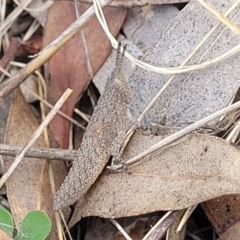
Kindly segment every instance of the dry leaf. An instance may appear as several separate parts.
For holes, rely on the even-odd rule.
[[[73,109],[76,103],[88,85],[91,79],[87,69],[86,60],[83,45],[81,39],[80,32],[50,59],[45,67],[48,84],[48,100],[52,105],[56,102],[65,90],[68,87],[74,90],[72,94],[63,106],[61,110],[69,116],[72,116]],[[83,29],[85,36],[91,66],[94,74],[104,62],[111,50],[111,45],[95,16]],[[64,1],[60,3],[60,1],[53,4],[48,13],[48,17],[44,35],[43,44],[45,46],[54,39],[74,21],[76,20],[76,13],[73,3]],[[63,118],[59,115],[58,115],[50,122],[50,128],[56,140],[61,148],[68,148],[69,121]],[[119,32],[126,15],[128,9],[109,7],[103,10],[110,30],[114,36]],[[83,4],[79,4],[80,13],[84,13],[90,6],[89,4]]]
[[[164,31],[167,27],[174,19],[178,15],[179,11],[175,6],[171,5],[148,5],[141,7],[136,7],[129,9],[126,19],[123,25],[123,31],[125,36],[129,40],[139,48],[144,53],[158,41],[161,37]]]
[[[222,236],[217,239],[219,240],[235,240],[239,239],[240,233],[240,222],[237,223],[228,229]]]
[[[196,71],[172,76],[151,72],[137,67],[129,79],[132,88],[135,93],[131,108],[132,114],[135,119],[140,115],[149,103],[156,95],[167,81],[173,77],[172,83],[164,91],[147,114],[145,120],[142,124],[148,126],[152,123],[160,123],[165,119],[165,125],[170,126],[182,126],[196,121],[224,107],[229,103],[239,87],[239,82],[238,80],[240,73],[239,63],[240,59],[240,54],[236,54],[232,57],[212,66]],[[157,41],[153,47],[147,51],[142,60],[155,66],[168,67],[179,66],[187,59],[189,55],[197,46],[209,31],[219,23],[216,17],[207,10],[196,0],[192,0],[185,8],[181,10],[175,19],[162,34],[162,38]],[[217,29],[199,49],[186,65],[193,65],[221,55],[237,45],[240,41],[240,36],[236,34],[226,27],[221,24]],[[235,0],[228,1],[210,0],[208,2],[213,5],[220,12],[225,13],[235,2]],[[228,19],[232,20],[235,15],[234,23],[240,24],[240,16],[233,12]]]
[[[240,195],[228,195],[230,196],[226,196],[219,198],[213,199],[209,201],[202,203],[201,206],[204,210],[209,220],[218,234],[222,234],[226,231],[237,222],[240,221]]]
[[[240,151],[234,146],[222,139],[205,135],[197,134],[189,134],[178,142],[150,158],[143,159],[137,164],[129,168],[132,174],[124,173],[108,174],[104,173],[85,196],[79,200],[77,208],[83,216],[90,216],[95,215],[103,217],[121,217],[132,216],[160,210],[176,210],[185,208],[216,197],[228,194],[239,193],[240,189],[239,178],[240,180],[239,163]],[[128,159],[160,139],[154,136],[150,137],[137,133],[130,143],[124,155],[124,159]]]
[[[46,212],[52,220],[53,225],[51,239],[55,239],[56,229],[52,205],[53,196],[50,185],[46,160],[36,160],[29,158],[24,158],[17,168],[7,181],[6,185],[7,187],[7,195],[11,210],[16,226],[19,226],[26,214],[34,210],[41,210]],[[17,146],[24,146],[29,140],[33,132],[35,131],[39,124],[30,109],[29,105],[24,100],[19,90],[14,91],[14,98],[12,103],[10,109],[5,137],[5,143]],[[58,189],[66,173],[66,172],[63,162],[55,162],[51,162],[54,173],[56,188]],[[39,148],[45,146],[43,134],[33,146]],[[4,157],[5,163],[5,168],[8,169],[11,165],[14,158],[9,156]]]

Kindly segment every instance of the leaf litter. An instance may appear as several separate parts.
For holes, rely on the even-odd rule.
[[[102,201],[95,203],[103,208],[95,210],[87,210],[87,206],[91,206],[94,196],[90,196],[92,192],[97,191],[97,193],[103,191],[107,195],[109,192],[105,189],[106,185],[112,187],[113,183],[104,183],[105,179],[118,179],[115,184],[124,187],[127,183],[132,188],[133,196],[140,191],[139,186],[147,189],[138,200],[143,198],[151,193],[150,189],[156,184],[150,185],[148,181],[140,181],[145,178],[149,179],[156,178],[160,172],[164,177],[160,177],[162,182],[166,181],[174,191],[167,192],[166,196],[162,196],[162,200],[172,197],[164,206],[164,201],[160,203],[166,209],[170,209],[177,206],[177,199],[179,202],[178,207],[184,208],[191,204],[195,204],[207,199],[226,194],[239,192],[238,185],[237,176],[231,167],[237,164],[233,157],[238,155],[236,148],[223,140],[218,140],[217,138],[200,135],[189,135],[176,144],[164,150],[160,153],[152,156],[156,166],[151,165],[149,159],[146,159],[147,164],[141,161],[130,168],[133,176],[123,173],[113,174],[107,175],[106,171],[99,179],[86,196],[87,204],[85,208],[80,209],[81,214],[77,217],[93,215],[109,214],[109,206],[105,206]],[[170,88],[161,97],[165,103],[171,101],[165,105],[160,102],[155,105],[157,110],[152,110],[145,119],[145,124],[150,126],[154,122],[173,127],[182,127],[182,124],[193,122],[202,117],[221,108],[227,104],[239,85],[237,81],[237,69],[231,72],[231,68],[238,59],[234,57],[230,63],[221,63],[214,67],[191,74],[185,74],[176,78]],[[195,43],[202,38],[208,27],[217,23],[216,19],[207,11],[202,9],[197,1],[191,1],[164,33],[162,40],[157,42],[155,46],[157,56],[154,55],[155,49],[151,50],[145,55],[144,59],[148,62],[155,63],[151,60],[151,52],[153,53],[152,57],[156,59],[155,64],[168,67],[164,62],[168,62],[170,66],[180,65],[184,56],[178,53],[184,51],[187,53],[186,49],[191,49]],[[218,40],[214,42],[214,48],[208,52],[208,46],[211,46],[212,39],[208,40],[207,45],[202,48],[199,52],[203,53],[203,60],[213,57],[227,51],[229,47],[236,45],[238,39],[236,35],[233,36],[231,31],[227,29],[221,28],[212,38]],[[133,102],[132,112],[137,116],[136,111],[141,112],[146,106],[148,101],[156,94],[156,90],[160,89],[162,85],[156,87],[153,82],[149,83],[144,82],[143,86],[148,86],[147,93],[134,102],[139,102],[139,106]],[[115,186],[115,195],[108,199],[112,208],[119,216],[127,211],[121,209],[124,205],[122,202],[118,207],[118,203],[125,197],[122,191]],[[134,78],[137,76],[145,76],[140,70],[136,70],[130,79],[130,81],[134,89],[135,93],[143,93],[143,88],[140,84],[133,85],[140,80]],[[147,205],[144,207],[130,209],[134,215],[138,212],[143,213],[145,209],[155,208],[159,210],[156,199],[152,206]],[[231,1],[222,6],[220,2],[212,1],[208,1],[220,11],[224,13],[231,4]],[[195,196],[185,194],[179,191],[183,185],[189,190],[189,186],[194,189],[200,186],[198,193],[195,190]],[[167,164],[160,169],[158,161],[155,158],[164,162],[161,157],[162,153],[166,154],[167,158],[171,159],[171,165]],[[176,152],[174,156],[167,152],[178,146],[191,156],[186,159],[187,154]],[[225,151],[225,155],[214,154],[212,147],[213,143],[220,149]],[[199,24],[193,30],[201,29],[201,31],[190,33],[191,27],[187,27],[186,23],[191,23],[192,19],[194,24]],[[213,159],[213,163],[204,167],[199,165],[196,161],[207,163],[207,159]],[[180,33],[177,39],[178,45],[171,41],[176,33]],[[147,136],[148,138],[138,137],[144,144],[149,141],[149,138],[155,138]],[[162,82],[158,73],[158,78],[146,77],[146,80],[151,78],[156,82]],[[174,173],[169,170],[167,177],[163,171],[165,167],[168,169],[174,169]],[[199,61],[199,57],[194,57],[189,63],[194,63]],[[203,147],[205,143],[210,150],[205,152]],[[209,25],[204,25],[205,29],[200,27],[203,22],[208,22]],[[224,46],[221,45],[221,36],[226,41]],[[229,166],[223,159],[227,159],[231,156]],[[188,185],[184,184],[183,178],[187,178]],[[208,20],[204,21],[203,15],[210,17]],[[180,42],[181,36],[187,36],[187,38]],[[198,82],[191,85],[191,82],[194,78]],[[203,146],[199,147],[198,141],[203,142]],[[142,149],[140,142],[136,149]],[[185,24],[185,28],[181,29],[181,24]],[[136,168],[139,175],[133,173]],[[171,186],[171,182],[176,182],[175,186]],[[194,94],[194,98],[190,97],[189,93]],[[133,144],[131,139],[128,149]],[[83,201],[82,199],[78,203],[79,207]],[[183,159],[183,165],[178,159]],[[102,180],[104,186],[99,186]],[[186,96],[184,98],[176,99],[181,96]],[[178,168],[175,172],[174,164]],[[200,159],[196,158],[203,153]],[[212,184],[216,187],[211,190]],[[193,168],[188,169],[187,164]],[[132,147],[133,153],[136,147]],[[146,176],[143,175],[146,168]],[[134,190],[134,182],[137,189]],[[227,167],[231,169],[228,173]],[[126,196],[130,198],[129,192]],[[116,197],[118,193],[120,200]],[[161,191],[159,196],[164,194]],[[223,31],[226,35],[221,35]],[[212,80],[208,77],[212,75]],[[202,81],[202,79],[207,79],[207,81]],[[176,82],[181,82],[181,84],[176,84]],[[203,88],[203,92],[198,90]],[[190,107],[185,109],[185,105]],[[139,135],[136,133],[134,138]],[[198,171],[193,167],[199,168]],[[226,81],[230,79],[231,83]],[[100,195],[101,199],[105,197]],[[221,71],[225,71],[223,75]],[[192,146],[190,149],[186,147]],[[150,173],[154,173],[152,177]],[[131,185],[132,178],[134,180]],[[139,201],[136,201],[136,206]],[[159,54],[159,47],[161,54]],[[218,157],[222,159],[216,159]],[[159,172],[156,172],[157,168]]]
[[[145,121],[146,123],[157,122],[161,123],[165,118],[164,125],[178,127],[189,122],[193,122],[215,111],[228,103],[237,89],[239,85],[236,79],[238,78],[238,74],[234,71],[235,77],[229,77],[230,73],[226,74],[226,78],[223,78],[221,71],[216,71],[213,69],[225,69],[226,63],[224,63],[224,66],[219,65],[215,67],[210,67],[210,72],[215,72],[221,75],[217,77],[213,75],[212,76],[213,81],[209,80],[210,73],[209,75],[206,70],[202,70],[203,77],[195,77],[196,74],[185,74],[185,76],[179,76],[183,79],[187,77],[187,81],[177,79],[174,79],[175,83],[170,85],[172,89],[167,89],[166,94],[161,95],[162,102],[154,104],[156,107],[161,109],[151,109],[151,112],[147,114],[148,119]],[[136,106],[133,101],[134,111],[138,111],[137,117],[142,110],[146,105],[143,100],[145,93],[149,100],[152,98],[151,94],[154,95],[160,87],[156,87],[157,82],[158,83],[162,84],[163,81],[159,81],[159,75],[155,74],[156,79],[153,78],[154,73],[145,71],[145,75],[143,74],[144,70],[138,68],[130,78],[130,82],[132,81],[136,88],[134,92],[139,98],[135,100]],[[203,10],[207,17],[209,17],[201,5],[199,6],[196,1],[192,1],[192,5],[190,4],[178,16],[182,21],[186,22],[186,16],[189,16],[190,20],[188,22],[194,21],[195,25],[196,15],[191,16],[190,11],[187,15],[188,10],[200,13]],[[149,59],[147,58],[148,52],[145,56],[143,60],[150,61],[155,64],[157,60],[162,62],[154,65],[163,65],[167,62],[172,61],[176,61],[176,57],[172,58],[172,48],[167,61],[163,57],[168,54],[166,51],[167,47],[162,45],[163,53],[160,58],[154,56],[154,50],[149,52]],[[164,34],[164,37],[168,38],[169,37],[166,33],[172,32],[172,37],[175,37],[175,41],[179,41],[179,37],[174,36],[176,32],[181,36],[181,26],[179,25],[180,31],[173,26],[170,26]],[[207,46],[202,48],[199,55],[201,60],[206,54],[209,58],[209,47],[212,43],[211,39],[210,39]],[[225,33],[229,37],[228,28],[226,28],[217,32],[222,39],[226,39]],[[159,48],[158,44],[165,43],[162,38],[155,46],[155,54],[159,57]],[[189,43],[192,39],[194,46],[197,42],[195,38],[191,39],[191,33],[187,40],[183,38],[185,42]],[[198,33],[203,35],[199,35],[200,39],[209,31],[205,28],[197,27],[205,31]],[[187,46],[184,48],[179,48],[180,44],[176,44],[175,54],[178,49],[183,51],[192,46]],[[230,61],[229,60],[229,72],[232,66],[237,64]],[[205,23],[202,20],[203,14],[199,14],[200,24]],[[218,82],[214,82],[214,78],[221,81],[220,89]],[[228,41],[233,44],[232,46],[236,45],[232,40],[231,36]],[[229,47],[229,43],[224,42],[225,49]],[[215,89],[214,97],[209,89]],[[186,98],[178,100],[177,96],[184,96]],[[198,89],[202,89],[204,87],[206,91],[197,92]],[[142,84],[139,84],[139,77],[143,79]],[[185,105],[195,107],[187,109],[186,110]],[[144,90],[147,85],[149,89],[149,92]],[[225,50],[222,46],[216,49]],[[171,113],[171,107],[173,107],[172,113],[175,115],[168,114]],[[172,41],[168,39],[170,41],[165,40],[167,44]],[[229,85],[229,78],[233,81]],[[196,85],[192,84],[193,80],[196,82]],[[168,105],[164,108],[162,103]],[[119,198],[114,200],[119,203]],[[210,16],[214,23],[214,17]],[[148,79],[151,83],[145,83]],[[206,94],[210,94],[208,98],[206,98]],[[156,116],[160,119],[156,122]],[[83,200],[82,204],[85,205],[85,200]],[[180,87],[176,82],[181,83]],[[208,104],[215,104],[212,107]],[[233,61],[238,61],[236,57]],[[169,104],[169,99],[171,99],[171,104]],[[86,202],[91,202],[88,198]],[[113,210],[113,205],[109,208]],[[202,80],[205,76],[206,81]],[[191,96],[188,100],[187,95]],[[161,76],[162,78],[166,78],[166,76]],[[185,56],[180,54],[179,57]],[[206,22],[210,22],[209,18]],[[175,21],[178,25],[179,21]],[[221,44],[221,40],[217,43]],[[221,98],[217,96],[221,94]],[[231,3],[225,8],[229,7]],[[196,9],[193,11],[194,6]],[[121,189],[122,185],[118,188]],[[188,30],[184,29],[182,30],[186,31]],[[110,188],[113,186],[107,186]],[[111,202],[114,202],[113,198]],[[81,199],[79,204],[81,205]],[[100,209],[103,210],[101,207],[100,205]],[[95,214],[90,211],[93,215]],[[176,96],[175,98],[171,96]],[[121,200],[121,195],[119,197]]]
[[[22,160],[20,164],[8,180],[6,184],[7,188],[7,195],[13,217],[16,225],[19,226],[26,214],[37,209],[45,211],[48,214],[52,221],[53,225],[52,238],[55,235],[56,227],[52,205],[53,193],[52,193],[49,180],[47,160],[42,159],[39,161],[33,161],[30,157]],[[24,100],[19,89],[14,94],[14,98],[11,104],[5,136],[5,143],[10,143],[17,146],[23,146],[30,139],[33,132],[39,125],[37,119],[35,118],[28,105]],[[59,187],[66,173],[66,170],[63,163],[59,162],[53,162],[52,165],[55,177],[55,185]],[[12,165],[14,158],[9,156],[5,158],[5,171]],[[44,136],[41,136],[35,145],[35,147],[41,147],[45,146]]]

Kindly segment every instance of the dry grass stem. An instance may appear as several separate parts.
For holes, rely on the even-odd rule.
[[[0,66],[0,71],[4,74],[9,77],[11,77],[11,74],[9,73],[4,69]]]
[[[91,115],[90,117],[89,115],[82,112],[78,109],[76,108],[74,108],[74,112],[77,114],[88,123],[90,122]]]
[[[60,210],[59,210],[55,212],[60,214],[61,218],[63,221],[63,223],[65,227],[67,233],[70,240],[73,240],[69,230],[66,222],[62,211]],[[62,228],[62,233],[64,232]],[[65,237],[64,235],[64,239],[67,239]],[[62,236],[62,234],[60,235]]]
[[[37,79],[38,88],[38,92],[39,96],[43,99],[46,99],[46,85],[43,77],[42,74],[39,73]],[[47,110],[46,112],[45,106],[41,100],[40,102],[40,106],[41,116],[42,122],[45,119]],[[48,131],[46,127],[44,130],[45,145],[48,149],[50,147],[50,143],[48,133]],[[55,192],[56,191],[52,192],[55,193]]]
[[[227,141],[235,143],[237,141],[240,131],[240,120],[238,120],[235,125],[233,129],[230,132],[226,138]]]
[[[40,23],[35,19],[31,25],[28,29],[23,38],[22,39],[23,43],[24,42],[30,39],[36,31],[40,26]]]
[[[26,152],[31,148],[38,138],[42,133],[45,128],[56,114],[66,100],[72,92],[72,90],[71,89],[67,89],[62,96],[55,105],[54,107],[49,113],[44,120],[39,126],[33,134],[30,140],[22,149],[16,157],[13,163],[6,173],[4,174],[0,180],[0,189],[6,181],[24,157]]]
[[[24,9],[21,7],[16,7],[7,17],[2,23],[1,21],[0,30],[0,38],[4,37],[3,36],[11,26],[12,24],[15,20],[22,12]],[[31,0],[27,0],[22,3],[23,8],[24,7],[25,7],[30,4]]]
[[[199,3],[214,15],[223,23],[227,26],[234,32],[238,34],[240,34],[240,29],[233,23],[227,18],[215,9],[211,4],[207,3],[206,2],[202,0],[198,0]],[[235,4],[240,2],[238,1],[237,0]]]
[[[56,223],[57,227],[58,238],[59,240],[63,240],[64,238],[64,240],[67,238],[64,237],[63,239],[63,233],[62,235],[63,230],[61,226],[63,226],[61,224],[61,220],[59,214],[60,216],[61,212],[57,212],[57,211],[53,214],[55,214]],[[60,227],[62,229],[59,229],[59,225]]]
[[[154,240],[161,239],[166,231],[174,220],[177,213],[177,211],[168,211],[151,229],[145,236],[143,239],[144,240]]]
[[[72,118],[68,116],[63,112],[60,110],[59,109],[58,114],[59,114],[63,117],[65,118],[71,122],[75,125],[84,130],[85,131],[86,129],[87,128]],[[50,108],[53,108],[53,105],[52,105],[48,102],[42,98],[40,97],[34,92],[25,86],[23,84],[23,88],[25,89],[33,95],[40,101],[44,103],[44,104]]]
[[[54,175],[53,171],[52,164],[50,161],[46,161],[47,166],[46,166],[48,170],[48,174],[50,182],[51,190],[53,195],[53,197],[56,192],[56,187],[54,179]],[[59,240],[63,239],[62,235],[64,234],[60,234],[62,231],[63,233],[60,219],[59,214],[58,215],[55,211],[54,216],[56,223],[57,230],[59,238]],[[46,128],[45,130],[47,131]]]
[[[129,240],[133,240],[132,239],[125,231],[121,226],[115,219],[111,218],[108,219],[113,223],[113,225],[117,226],[116,227],[119,231],[125,238],[125,239]]]
[[[190,216],[197,206],[198,205],[193,205],[195,206],[192,206],[186,209],[179,224],[177,229],[176,232],[180,232],[185,224],[186,224]]]

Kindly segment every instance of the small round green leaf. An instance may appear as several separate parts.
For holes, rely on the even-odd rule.
[[[32,211],[26,215],[18,230],[18,233],[15,239],[18,240],[43,240],[47,237],[51,230],[51,221],[47,214],[41,211]]]
[[[8,212],[5,208],[1,207],[0,208],[0,229],[1,229],[5,232],[11,237],[13,236],[13,232],[14,226],[13,219],[9,211]]]

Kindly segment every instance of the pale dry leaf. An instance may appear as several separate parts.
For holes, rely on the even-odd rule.
[[[16,226],[19,226],[26,214],[34,210],[41,210],[46,212],[52,220],[53,226],[51,239],[55,239],[56,229],[52,204],[53,206],[53,195],[51,191],[50,180],[48,174],[47,164],[46,160],[36,160],[29,158],[24,158],[17,168],[7,181],[6,185],[7,189],[7,195],[11,210]],[[14,91],[14,98],[10,108],[5,136],[5,143],[17,146],[23,146],[28,142],[32,134],[37,128],[39,124],[31,111],[29,105],[24,100],[19,90]],[[52,161],[52,167],[54,172],[56,188],[58,189],[66,174],[66,170],[63,162]],[[13,157],[6,156],[4,159],[5,168],[8,169],[11,165],[14,159]],[[45,146],[43,134],[42,134],[34,146],[35,147],[40,148]]]
[[[127,39],[137,46],[141,51],[145,53],[153,44],[161,38],[163,32],[167,27],[174,19],[178,15],[179,11],[175,6],[171,5],[147,5],[140,7],[136,7],[129,9],[126,19],[123,25],[123,31]]]
[[[189,134],[178,142],[159,153],[154,155],[149,158],[143,159],[137,164],[129,168],[132,174],[124,173],[109,174],[105,172],[85,196],[79,200],[77,207],[83,216],[90,216],[95,215],[103,217],[123,217],[136,215],[161,210],[176,210],[185,208],[216,197],[240,192],[239,163],[240,151],[234,146],[222,139],[206,135],[196,134]],[[123,159],[127,159],[159,140],[159,138],[153,136],[149,137],[138,133],[134,137],[127,148]]]
[[[39,11],[29,11],[29,13],[33,18],[37,19],[39,23],[43,26],[45,26],[47,15],[47,8],[43,5],[47,5],[40,0],[33,0],[35,1],[30,1],[32,2],[28,5],[28,9],[34,9],[32,10],[39,9]],[[21,3],[25,2],[23,1],[25,0],[20,0]],[[47,1],[50,3],[50,0]],[[51,5],[49,4],[48,4],[49,7]],[[45,0],[44,2],[46,2]]]
[[[150,122],[157,123],[161,123],[162,119],[166,119],[165,124],[171,126],[180,126],[194,122],[226,106],[236,92],[239,86],[239,77],[240,71],[239,66],[240,55],[238,54],[227,60],[198,71],[175,75],[172,82],[155,103],[151,109],[147,114],[143,124],[148,127]],[[216,17],[207,10],[196,0],[192,0],[177,16],[174,20],[163,33],[161,39],[155,43],[154,47],[147,51],[142,60],[156,66],[167,67],[177,66],[183,63],[203,38],[213,27],[219,23]],[[168,75],[164,75],[148,71],[137,67],[129,79],[132,88],[135,93],[131,108],[132,115],[136,118],[140,115],[149,103],[171,77]],[[238,44],[240,40],[240,36],[237,35],[224,25],[220,25],[216,30],[199,49],[187,64],[188,66],[220,55]],[[220,0],[208,0],[219,11],[225,14],[230,7],[235,3],[235,0],[228,1]],[[240,21],[239,7],[235,9],[231,14],[229,19],[238,24]]]

